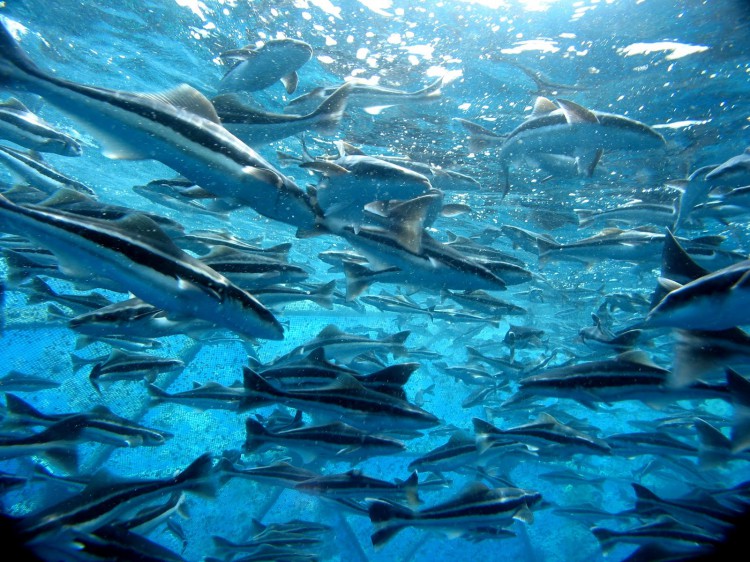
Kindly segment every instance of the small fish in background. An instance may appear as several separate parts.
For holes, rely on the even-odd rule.
[[[323,135],[332,135],[336,133],[346,109],[351,86],[346,83],[322,101],[320,105],[308,114],[300,115],[271,113],[244,103],[234,94],[223,94],[211,100],[223,125],[231,132],[250,146],[256,148],[311,130]]]
[[[0,138],[34,151],[52,153],[64,156],[78,157],[82,155],[82,149],[77,140],[56,129],[50,124],[39,117],[18,99],[12,98],[0,103]]]
[[[75,419],[81,430],[80,435],[82,439],[123,447],[152,446],[159,446],[164,444],[167,440],[172,438],[172,434],[143,426],[115,414],[105,406],[98,405],[88,412],[81,413],[45,414],[37,410],[31,405],[13,394],[5,393],[8,416],[5,422],[11,426],[37,425],[49,427],[68,419]]]
[[[279,446],[286,447],[293,455],[302,459],[305,464],[309,464],[316,459],[355,462],[377,456],[396,454],[405,450],[404,443],[385,436],[367,433],[341,422],[317,425],[311,425],[276,431],[271,431],[255,420],[248,418],[246,422],[247,437],[244,446],[244,451],[258,453],[269,448]]]
[[[436,101],[442,96],[443,77],[440,77],[422,89],[412,92],[370,84],[357,80],[346,82],[351,84],[347,106],[349,109],[364,108],[368,113],[376,114],[386,108],[401,104],[410,105]],[[327,98],[342,85],[330,87],[318,87],[307,93],[289,101],[284,109],[284,113],[298,113],[304,111],[309,111],[323,99]]]
[[[95,191],[82,183],[56,170],[52,165],[43,160],[42,156],[37,153],[20,151],[0,144],[0,161],[10,172],[15,179],[29,184],[43,191],[48,195],[54,195],[59,189],[66,188],[92,196],[96,196]]]
[[[631,329],[622,331],[616,334],[607,327],[603,323],[599,316],[592,312],[592,319],[593,325],[579,330],[579,339],[586,345],[594,349],[614,350],[620,352],[625,351],[635,346],[642,334],[642,330],[636,329]]]
[[[10,370],[7,374],[0,378],[0,392],[35,392],[47,389],[57,388],[62,384],[50,379],[51,378],[30,375],[14,370]]]
[[[178,359],[162,357],[146,354],[132,352],[128,353],[121,350],[114,349],[104,361],[95,363],[89,374],[89,379],[96,392],[102,394],[102,385],[109,385],[116,381],[145,381],[153,383],[158,375],[167,372],[184,367],[184,362]]]
[[[503,164],[506,179],[504,192],[506,196],[510,188],[510,166],[516,161],[538,154],[553,154],[575,157],[579,175],[591,177],[604,151],[623,150],[644,150],[665,147],[665,141],[661,134],[645,124],[621,115],[590,110],[568,100],[557,99],[555,103],[541,96],[536,99],[531,117],[506,136],[478,134],[476,126],[469,125],[469,134],[475,141],[481,141],[481,145],[473,147],[484,150],[497,145],[499,150],[496,156]]]
[[[220,54],[219,58],[232,65],[221,80],[218,87],[219,93],[236,92],[253,92],[265,89],[281,81],[287,93],[295,93],[299,79],[297,72],[302,66],[310,60],[313,54],[313,49],[307,42],[287,38],[267,40],[262,46],[258,47],[251,45],[238,49],[226,51]]]

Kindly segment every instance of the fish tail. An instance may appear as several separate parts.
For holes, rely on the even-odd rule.
[[[599,542],[603,553],[606,554],[617,544],[617,533],[605,528],[596,527],[590,530]]]
[[[405,527],[402,525],[391,525],[378,530],[371,535],[371,540],[373,545],[376,549],[380,548],[394,536]]]
[[[336,90],[317,107],[309,116],[315,121],[315,129],[320,133],[326,135],[331,135],[335,134],[343,117],[346,107],[348,101],[348,97],[352,87],[352,83],[346,82]]]
[[[389,523],[392,519],[396,518],[409,520],[414,518],[414,512],[407,508],[393,503],[380,500],[373,500],[370,504],[368,510],[368,514],[372,523],[376,525],[383,525],[376,532],[371,535],[372,544],[376,549],[381,547],[406,526],[404,523]]]
[[[261,437],[268,435],[268,431],[257,421],[249,417],[246,421],[246,427],[247,437],[244,446],[244,450],[247,452],[253,451],[257,449],[262,445],[262,441]]]
[[[75,447],[71,446],[72,447],[55,447],[48,449],[44,452],[44,456],[54,465],[60,469],[70,474],[74,474],[78,472],[78,468],[79,462],[78,457],[78,453]]]
[[[101,375],[102,367],[102,363],[98,361],[93,367],[89,375],[89,380],[92,385],[98,394],[101,394],[101,391],[98,380]]]
[[[216,493],[216,483],[210,478],[213,474],[213,467],[211,455],[208,453],[204,453],[195,460],[174,478],[175,484],[187,484],[186,489],[192,492],[205,497],[215,497]]]
[[[27,402],[12,393],[5,393],[7,410],[9,414],[21,417],[27,417],[35,419],[44,419],[44,415],[42,414]]]
[[[372,283],[370,276],[371,271],[368,268],[350,261],[343,261],[343,267],[346,278],[346,301],[352,301],[364,292]]]
[[[6,26],[0,22],[0,85],[11,89],[21,87],[26,78],[30,74],[40,74],[41,72],[36,65],[23,50]]]

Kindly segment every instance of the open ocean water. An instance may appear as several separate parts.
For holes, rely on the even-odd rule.
[[[750,474],[743,389],[726,385],[725,368],[750,375],[750,346],[735,332],[693,332],[642,326],[664,271],[662,252],[669,227],[708,272],[742,261],[750,252],[749,205],[738,190],[750,183],[749,166],[712,181],[694,171],[739,157],[750,143],[750,8],[741,0],[670,2],[658,0],[467,0],[463,1],[335,0],[252,1],[230,0],[56,1],[8,0],[0,4],[0,19],[39,69],[74,83],[130,92],[159,92],[186,83],[211,100],[232,63],[221,53],[284,38],[306,42],[313,55],[299,67],[297,88],[288,92],[279,80],[236,98],[266,112],[283,113],[289,102],[319,87],[352,82],[414,93],[442,78],[438,94],[358,102],[354,89],[335,130],[310,130],[254,147],[270,164],[306,191],[309,185],[321,192],[355,173],[337,168],[321,176],[323,156],[337,157],[344,141],[368,156],[398,157],[432,166],[426,176],[443,197],[443,215],[418,223],[417,234],[454,247],[460,259],[484,264],[503,279],[510,259],[527,276],[504,289],[479,287],[491,296],[524,309],[518,315],[459,299],[469,286],[428,259],[427,272],[411,271],[403,256],[425,251],[419,244],[369,256],[372,269],[401,268],[394,282],[374,282],[355,298],[340,261],[322,260],[321,251],[353,252],[360,223],[346,235],[298,233],[294,221],[275,220],[246,207],[210,213],[217,201],[177,196],[182,205],[160,206],[132,189],[179,173],[154,159],[106,159],[101,134],[84,123],[62,102],[3,87],[7,75],[0,64],[0,102],[13,97],[82,146],[80,157],[43,153],[43,162],[92,189],[98,201],[170,218],[187,233],[208,230],[227,233],[262,248],[291,244],[281,262],[303,268],[304,281],[276,272],[253,280],[249,291],[276,284],[307,289],[335,281],[336,292],[322,305],[306,299],[269,307],[284,329],[283,340],[243,338],[227,329],[182,333],[190,318],[180,317],[172,335],[114,340],[85,336],[68,325],[82,311],[58,295],[99,293],[114,302],[130,298],[128,286],[96,288],[9,261],[17,243],[2,238],[4,290],[1,375],[21,373],[58,383],[56,387],[29,391],[4,379],[2,388],[45,414],[96,412],[99,406],[138,424],[172,434],[160,446],[116,446],[75,435],[60,447],[77,450],[77,471],[65,471],[39,448],[18,456],[10,443],[40,432],[52,422],[20,422],[9,401],[0,430],[0,471],[24,482],[4,485],[2,500],[9,536],[22,537],[46,560],[171,560],[154,543],[187,560],[224,559],[212,536],[238,543],[252,540],[262,526],[302,519],[330,527],[310,534],[323,540],[323,546],[296,543],[251,549],[235,559],[372,561],[511,560],[535,561],[624,560],[638,551],[641,560],[688,559],[723,541],[746,502]],[[404,387],[406,400],[438,418],[415,435],[394,424],[377,432],[403,441],[402,452],[370,457],[365,447],[301,456],[283,447],[244,451],[247,417],[270,427],[278,411],[296,412],[268,400],[238,413],[217,402],[201,408],[153,398],[141,376],[92,386],[90,370],[116,349],[180,359],[185,366],[151,376],[154,385],[172,395],[212,381],[228,387],[242,380],[244,366],[262,373],[289,352],[309,343],[328,327],[375,341],[408,330],[404,344],[353,353],[332,346],[324,352],[327,361],[367,374],[397,363],[418,363]],[[127,481],[171,477],[205,453],[245,470],[284,461],[324,476],[355,470],[391,483],[408,479],[412,464],[456,435],[478,449],[441,469],[417,468],[419,503],[407,504],[407,494],[362,491],[351,506],[270,482],[213,474],[214,497],[184,492],[189,518],[175,514],[117,535],[129,554],[116,554],[100,525],[66,522],[40,535],[24,534],[22,522],[65,498],[103,498],[102,475]],[[521,395],[521,380],[559,367],[578,368],[623,354],[641,362],[636,370],[686,371],[718,388],[715,393],[684,393],[685,382],[635,389],[634,375],[604,399],[596,393]],[[425,521],[419,513],[379,548],[373,548],[372,500],[385,497],[420,511],[456,498],[464,512],[436,530],[408,525]],[[531,112],[540,96],[569,110],[561,122],[539,133],[552,148],[534,149],[534,130],[509,159],[498,156],[517,126],[546,117]],[[524,489],[534,498],[505,511],[505,518],[470,517],[469,487]],[[552,435],[484,435],[473,426],[475,417],[505,431],[549,417],[566,426]],[[626,345],[595,346],[579,334],[591,326],[594,313],[611,334],[642,327],[639,337]],[[110,528],[170,499],[166,493],[127,500],[105,522]],[[386,193],[399,200],[396,176],[373,173],[359,178],[352,191]],[[699,184],[707,187],[674,227],[681,201]],[[306,424],[326,424],[332,418],[313,406],[303,414]],[[377,221],[368,215],[376,232],[399,232],[398,218]],[[573,124],[592,120],[606,133],[572,134]],[[649,440],[625,448],[617,434],[648,434]],[[34,181],[20,179],[1,166],[4,188]],[[340,208],[361,212],[361,200],[346,194]],[[603,238],[577,251],[568,245],[601,232]],[[592,528],[625,533],[601,544]],[[638,484],[662,499],[636,500]],[[103,550],[97,556],[81,537],[94,536]],[[697,314],[703,318],[730,314],[708,306]],[[3,211],[0,231],[23,235],[12,228]],[[386,307],[380,296],[397,297],[398,310]],[[43,279],[56,294],[42,293],[34,278]],[[656,524],[647,537],[626,532]],[[185,248],[193,257],[207,253],[206,246]],[[290,113],[310,113],[323,97],[306,106]],[[464,119],[487,130],[472,135]],[[631,133],[639,138],[624,147],[617,143]],[[602,114],[616,115],[608,129]],[[634,232],[638,241],[617,239]]]

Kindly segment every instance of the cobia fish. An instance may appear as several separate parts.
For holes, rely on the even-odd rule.
[[[0,229],[22,234],[53,251],[60,261],[62,270],[82,278],[93,275],[105,278],[121,290],[129,291],[151,304],[176,315],[199,318],[234,331],[245,336],[272,339],[283,339],[283,329],[271,313],[249,294],[233,284],[225,277],[178,248],[154,222],[142,215],[133,214],[115,221],[79,217],[74,214],[42,207],[16,205],[0,195]]]
[[[530,155],[553,154],[576,157],[579,174],[590,176],[597,164],[603,151],[652,149],[664,146],[666,142],[660,133],[643,123],[621,115],[590,110],[571,101],[558,99],[557,105],[547,98],[540,97],[536,100],[532,116],[505,137],[484,135],[482,139],[487,145],[500,145],[497,157],[503,164],[506,174],[505,195],[509,189],[509,167],[515,161],[522,160]]]
[[[221,59],[232,61],[233,65],[222,79],[219,85],[219,92],[250,92],[262,90],[271,86],[280,80],[288,93],[292,94],[296,89],[298,82],[297,70],[311,59],[314,50],[310,45],[302,41],[286,38],[269,40],[257,49],[254,45],[249,45],[242,48],[224,52],[219,55]]]
[[[61,132],[29,110],[24,104],[14,97],[0,104],[0,137],[21,146],[36,151],[53,153],[65,156],[80,156],[82,152],[80,144],[73,138]]]
[[[40,69],[24,52],[7,29],[0,25],[0,85],[16,90],[36,93],[80,122],[95,134],[104,147],[105,156],[116,159],[156,159],[217,196],[240,199],[260,214],[302,228],[314,228],[315,215],[305,192],[249,147],[225,129],[208,99],[192,87],[182,84],[166,92],[142,94],[83,85],[59,78]]]

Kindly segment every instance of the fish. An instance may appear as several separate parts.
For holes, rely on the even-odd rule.
[[[356,371],[339,364],[334,364],[326,359],[325,347],[319,347],[303,358],[290,362],[282,362],[278,365],[273,364],[267,367],[258,367],[263,377],[287,387],[298,389],[312,388],[333,382],[343,373],[351,376],[360,384],[370,390],[384,393],[405,401],[405,395],[403,387],[408,381],[410,377],[419,367],[420,363],[400,363],[391,365],[367,374],[361,374]]]
[[[24,152],[0,144],[0,161],[11,173],[14,177],[43,191],[48,195],[54,194],[58,189],[67,188],[90,195],[96,194],[92,188],[70,177],[63,174],[42,159],[38,153]]]
[[[457,430],[450,437],[446,443],[433,449],[410,462],[408,469],[412,471],[431,471],[439,474],[446,471],[464,471],[477,464],[479,456],[475,438],[463,430]]]
[[[551,368],[521,379],[517,393],[510,399],[510,403],[532,396],[553,396],[557,398],[568,398],[595,410],[597,402],[612,403],[624,400],[637,400],[656,405],[683,399],[705,399],[716,398],[726,400],[732,400],[728,385],[714,384],[697,381],[680,389],[670,383],[670,370],[657,365],[642,350],[629,350],[607,359],[582,362],[578,364]]]
[[[0,138],[10,141],[15,144],[34,151],[52,153],[64,156],[75,157],[81,156],[82,148],[79,142],[74,138],[60,131],[34,113],[25,105],[15,97],[0,103]]]
[[[607,442],[610,446],[613,454],[630,458],[640,455],[648,454],[666,456],[685,456],[696,457],[700,454],[698,448],[688,443],[677,439],[662,431],[655,432],[620,433],[607,436]]]
[[[615,530],[596,526],[590,530],[598,540],[603,552],[607,554],[619,543],[644,545],[657,544],[663,547],[675,545],[675,546],[690,547],[692,552],[698,547],[710,547],[718,545],[721,541],[721,537],[700,527],[679,522],[675,519],[650,523],[624,530]]]
[[[122,290],[129,291],[153,305],[175,314],[198,318],[226,327],[244,336],[277,339],[283,339],[283,328],[271,313],[248,293],[238,288],[227,279],[177,247],[155,223],[143,215],[134,214],[115,221],[86,218],[70,213],[46,208],[14,205],[0,194],[0,228],[22,233],[54,251],[61,262],[62,269],[77,273],[79,278],[91,275],[104,276]]]
[[[316,495],[329,499],[335,498],[358,499],[364,499],[374,497],[381,499],[386,498],[390,500],[406,500],[409,504],[414,505],[421,503],[418,494],[418,474],[414,470],[406,480],[399,480],[394,483],[366,476],[361,470],[353,469],[341,474],[328,474],[303,481],[295,485],[294,489],[302,492]]]
[[[193,389],[171,394],[151,383],[147,383],[147,389],[153,404],[158,404],[169,402],[185,405],[202,410],[215,409],[225,409],[233,411],[242,412],[253,406],[252,397],[242,385],[225,386],[213,381],[209,381],[204,384],[195,383]]]
[[[267,466],[260,466],[248,468],[238,468],[230,459],[223,457],[217,465],[216,470],[221,473],[219,477],[222,483],[232,478],[241,478],[260,482],[275,486],[280,486],[288,488],[293,488],[295,484],[319,476],[319,474],[304,468],[297,467],[285,461],[279,461]]]
[[[634,200],[619,206],[601,210],[579,209],[573,209],[578,218],[578,223],[580,228],[598,225],[603,222],[607,223],[624,224],[638,227],[646,225],[653,225],[661,227],[671,227],[676,221],[678,212],[673,204],[652,203]]]
[[[0,391],[7,392],[36,392],[48,389],[57,388],[62,384],[45,376],[38,376],[26,374],[22,372],[14,370],[10,370],[7,374],[0,378]]]
[[[184,362],[178,359],[159,357],[150,354],[134,353],[127,353],[121,350],[114,349],[104,361],[95,363],[89,374],[89,380],[96,391],[101,394],[101,383],[111,383],[115,381],[130,380],[154,382],[158,374],[184,367]]]
[[[369,84],[358,80],[352,80],[348,82],[351,86],[347,107],[352,108],[382,108],[404,104],[411,105],[417,103],[433,102],[442,96],[443,77],[440,77],[422,89],[410,92],[398,89]],[[318,104],[319,100],[327,98],[341,86],[318,87],[303,95],[289,101],[283,111],[287,112],[298,112],[308,110]]]
[[[51,195],[37,201],[29,201],[30,204],[68,212],[85,217],[106,220],[116,220],[134,213],[133,209],[125,206],[104,203],[80,191],[70,189],[62,186]],[[154,221],[169,237],[183,235],[184,227],[178,222],[158,214],[144,211],[137,212]],[[7,198],[17,204],[25,205],[26,203],[20,202],[6,194]]]
[[[747,275],[750,267],[750,260],[743,261],[718,270],[681,285],[668,279],[660,278],[660,284],[669,290],[665,297],[649,311],[643,323],[643,327],[649,328],[670,327],[691,330],[706,330],[713,331],[724,330],[748,324],[750,320],[745,312],[750,301],[750,294]]]
[[[112,304],[111,300],[100,293],[96,292],[83,295],[72,293],[61,293],[56,291],[47,283],[39,277],[34,277],[22,287],[30,292],[27,296],[27,303],[31,305],[45,303],[52,301],[70,308],[73,312],[79,314],[102,308]]]
[[[160,446],[173,437],[170,433],[143,426],[115,414],[108,407],[101,405],[95,406],[90,412],[59,414],[45,414],[37,410],[25,401],[10,393],[5,393],[9,423],[23,425],[40,425],[49,427],[67,419],[74,418],[81,429],[80,434],[81,438],[122,447],[151,446]]]
[[[504,197],[510,189],[509,168],[511,163],[528,155],[545,154],[559,154],[575,157],[580,175],[591,176],[603,151],[624,150],[640,150],[664,147],[666,143],[662,135],[644,123],[620,115],[589,110],[569,100],[557,99],[557,105],[547,98],[539,96],[536,100],[532,116],[505,137],[496,136],[492,143],[500,146],[496,156],[503,165],[506,177]]]
[[[68,473],[75,473],[78,469],[78,454],[75,446],[82,441],[81,435],[84,429],[84,415],[74,415],[54,423],[42,431],[35,434],[19,437],[0,437],[0,459],[10,459],[23,456],[40,455],[46,458],[50,463]]]
[[[336,358],[338,362],[345,363],[352,360],[356,357],[369,352],[375,352],[379,354],[391,354],[395,357],[402,357],[408,355],[405,344],[411,333],[409,330],[401,331],[378,339],[354,333],[346,333],[333,324],[328,324],[315,337],[296,347],[286,354],[279,357],[273,363],[279,365],[300,359],[321,348],[325,350],[326,356]]]
[[[347,300],[353,300],[375,282],[410,284],[421,288],[477,290],[506,290],[508,282],[484,265],[461,254],[423,232],[415,249],[413,240],[404,238],[386,228],[363,226],[357,228],[345,227],[341,234],[356,250],[366,255],[368,260],[385,265],[374,271],[350,262],[344,264],[347,283]],[[531,273],[510,264],[502,264],[502,269],[510,274],[519,274],[512,280],[516,282],[530,281]]]
[[[311,59],[313,52],[312,47],[306,42],[288,38],[267,40],[262,46],[248,45],[242,48],[226,51],[220,54],[219,58],[232,64],[231,68],[225,73],[218,86],[219,92],[253,92],[265,89],[281,81],[287,93],[291,94],[296,91],[298,80],[297,70]]]
[[[133,342],[151,340],[155,338],[179,334],[185,334],[193,338],[204,337],[214,330],[214,323],[188,318],[172,319],[160,308],[134,297],[130,299],[115,302],[106,306],[82,313],[72,318],[65,317],[70,328],[82,335],[100,340],[104,338],[130,338]]]
[[[606,259],[626,261],[637,263],[646,263],[657,260],[663,247],[665,236],[661,233],[656,233],[647,228],[639,229],[622,230],[615,228],[608,228],[591,237],[564,244],[541,238],[537,240],[539,261],[540,265],[559,260],[572,261],[590,265]]]
[[[530,524],[533,520],[532,508],[542,500],[541,493],[517,488],[490,488],[480,482],[473,482],[453,499],[418,511],[414,511],[395,503],[378,499],[370,501],[368,511],[371,522],[376,526],[376,530],[371,536],[372,545],[377,549],[382,547],[399,532],[407,527],[444,530],[451,536],[459,536],[481,527],[507,527],[516,519]]]
[[[318,413],[336,418],[344,423],[366,431],[410,431],[429,428],[438,424],[440,420],[432,414],[410,403],[387,394],[371,390],[361,384],[351,375],[341,373],[333,382],[323,385],[301,389],[283,387],[272,382],[248,367],[243,367],[245,391],[253,398],[257,400],[256,404],[277,403],[296,408],[312,413]]]
[[[163,495],[182,490],[192,492],[205,497],[214,497],[216,493],[216,485],[213,479],[213,468],[211,456],[207,453],[198,457],[187,467],[173,476],[161,479],[112,481],[104,478],[92,480],[85,489],[76,495],[20,518],[16,523],[17,535],[26,541],[39,542],[45,540],[52,540],[66,529],[73,529],[77,532],[86,532],[93,531],[113,521],[134,505],[140,504]]]
[[[252,291],[257,288],[262,288],[281,283],[295,283],[305,281],[309,275],[309,271],[303,267],[289,263],[285,260],[280,260],[258,253],[245,253],[239,250],[222,246],[214,246],[208,254],[198,257],[201,262],[216,272],[224,276],[237,286],[247,291]]]
[[[554,454],[560,452],[564,455],[585,454],[609,455],[612,449],[605,440],[577,430],[570,426],[562,423],[548,413],[541,413],[535,421],[519,426],[503,430],[498,428],[487,422],[478,418],[472,419],[477,439],[477,446],[480,451],[488,449],[497,438],[503,441],[509,438],[534,447],[538,454]]]
[[[502,300],[495,297],[484,291],[478,290],[473,291],[453,292],[445,290],[441,294],[441,300],[450,299],[462,305],[491,315],[500,317],[505,316],[512,316],[525,315],[529,312],[522,307]]]
[[[247,418],[246,423],[247,437],[244,446],[245,452],[261,452],[269,447],[282,446],[299,455],[307,463],[317,458],[321,459],[353,462],[377,456],[394,454],[406,450],[403,442],[383,436],[367,433],[341,422],[296,428],[274,432],[270,431],[257,421]]]
[[[631,484],[636,496],[635,511],[640,514],[645,513],[653,514],[660,513],[668,515],[684,524],[694,525],[706,531],[722,533],[727,531],[731,527],[733,519],[741,512],[724,505],[704,494],[699,497],[686,497],[671,499],[661,497],[645,486],[635,482]]]
[[[720,164],[716,166],[705,174],[705,180],[714,184],[731,185],[736,186],[743,185],[747,185],[750,178],[750,146],[740,154],[732,157]]]
[[[604,325],[597,314],[593,313],[591,314],[593,325],[579,330],[579,337],[583,343],[592,348],[599,349],[615,350],[619,352],[625,351],[635,346],[643,331],[636,328],[622,331],[616,334]]]
[[[235,94],[223,94],[212,99],[211,101],[223,126],[249,146],[256,148],[311,130],[323,135],[331,135],[335,134],[344,115],[351,87],[350,83],[345,83],[322,101],[320,105],[308,114],[302,115],[272,113],[243,103]]]
[[[288,305],[305,301],[312,302],[326,309],[331,310],[334,308],[334,298],[336,295],[336,280],[331,280],[330,282],[316,286],[312,285],[305,285],[301,287],[293,287],[286,284],[271,285],[253,290],[253,296],[266,307],[273,311],[279,311],[284,309]]]
[[[302,168],[313,170],[324,175],[315,188],[313,199],[323,216],[328,219],[325,224],[328,229],[337,232],[332,222],[335,218],[348,224],[355,222],[365,222],[364,211],[366,205],[374,201],[409,200],[434,192],[431,183],[426,176],[399,165],[365,155],[344,155],[335,160],[318,160],[301,164]]]
[[[305,192],[249,147],[226,130],[222,125],[209,100],[194,88],[184,84],[162,93],[144,94],[87,86],[59,78],[43,71],[30,59],[3,24],[0,29],[0,84],[11,89],[36,93],[77,120],[94,133],[103,144],[105,157],[121,159],[155,159],[170,167],[178,173],[218,196],[240,199],[259,213],[274,220],[289,221],[299,228],[314,229],[316,217]]]

